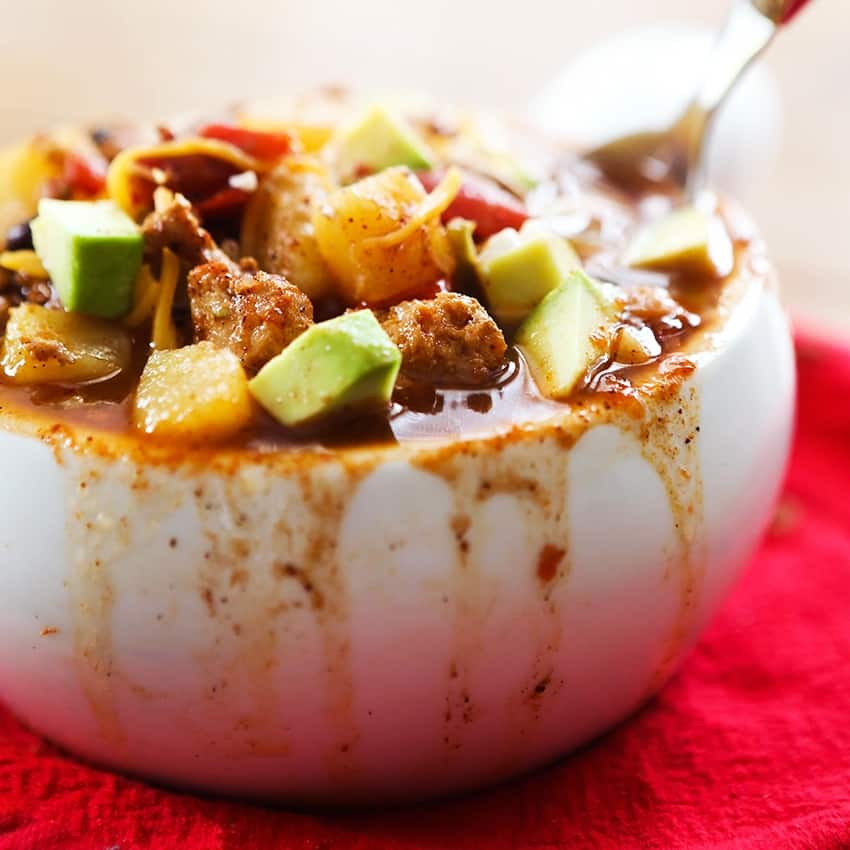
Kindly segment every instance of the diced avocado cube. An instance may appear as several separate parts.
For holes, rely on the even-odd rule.
[[[118,318],[129,312],[133,304],[134,284],[142,262],[143,242],[138,226],[111,201],[80,202],[43,199],[39,202],[38,215],[31,226],[35,250],[50,276],[64,306],[67,310],[105,318]]]
[[[332,143],[332,147],[336,152],[336,166],[341,175],[349,176],[364,167],[373,172],[378,172],[393,166],[406,166],[415,171],[430,169],[433,165],[433,158],[425,143],[416,134],[406,121],[378,105],[373,105],[357,121],[341,131]]]
[[[514,327],[522,321],[547,294],[563,284],[573,270],[582,268],[580,260],[568,241],[549,230],[541,222],[530,220],[519,230],[505,229],[488,240],[479,256],[483,287],[491,312],[503,326]]]
[[[481,162],[483,172],[493,177],[515,194],[523,197],[540,184],[543,179],[534,163],[526,161],[502,150],[485,147],[476,151]]]
[[[578,270],[572,272],[562,284],[546,296],[528,317],[517,332],[516,343],[524,354],[537,385],[545,396],[556,399],[563,399],[571,393],[588,368],[603,352],[606,342],[606,329],[611,326],[617,314],[616,303],[584,272]]]
[[[686,206],[672,212],[641,230],[625,250],[624,261],[626,265],[642,269],[698,275],[724,276],[731,271],[733,264],[733,253],[731,241],[722,223],[718,218],[691,206]]]
[[[251,393],[267,411],[285,426],[297,427],[346,408],[381,407],[389,402],[401,362],[401,353],[387,335],[370,310],[358,310],[315,325],[298,337],[281,354],[269,361],[250,383]]]

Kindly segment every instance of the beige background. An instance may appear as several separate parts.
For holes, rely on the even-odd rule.
[[[0,137],[6,139],[51,122],[113,114],[162,115],[250,95],[269,95],[338,80],[359,86],[422,87],[458,100],[519,109],[578,50],[612,32],[638,24],[667,21],[719,23],[728,0],[453,0],[322,0],[143,0],[0,0],[0,78],[5,81],[0,106]],[[850,338],[850,49],[850,4],[845,0],[813,0],[813,5],[773,47],[768,60],[781,85],[787,119],[777,172],[755,192],[752,204],[782,272],[787,297],[797,316]]]

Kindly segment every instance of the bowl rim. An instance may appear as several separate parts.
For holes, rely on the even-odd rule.
[[[205,470],[233,476],[244,465],[264,466],[284,475],[336,463],[350,469],[360,469],[395,460],[432,460],[456,453],[468,455],[492,454],[512,444],[554,439],[567,449],[588,429],[611,420],[611,399],[632,405],[632,415],[640,415],[633,405],[646,409],[710,366],[752,322],[761,293],[778,291],[776,274],[767,257],[767,249],[750,216],[733,200],[717,197],[717,210],[726,220],[734,239],[741,233],[744,244],[737,253],[736,269],[721,282],[722,289],[713,322],[697,330],[683,347],[666,358],[666,362],[688,365],[665,374],[656,370],[654,376],[663,376],[646,391],[640,390],[636,397],[624,400],[613,394],[606,400],[592,398],[554,407],[552,415],[535,419],[506,423],[486,432],[406,439],[394,442],[354,444],[330,447],[319,444],[268,447],[239,447],[154,440],[130,431],[119,432],[56,418],[49,406],[37,414],[30,409],[17,408],[13,402],[0,405],[0,432],[37,439],[51,448],[60,464],[65,452],[98,456],[109,461],[131,459],[141,466],[158,466],[189,471]]]

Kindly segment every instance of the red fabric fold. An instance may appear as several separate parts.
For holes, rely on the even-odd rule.
[[[803,338],[798,345],[800,380],[798,433],[785,493],[771,531],[752,565],[680,672],[655,700],[635,717],[595,743],[553,767],[497,789],[455,801],[413,809],[355,815],[299,814],[168,792],[83,765],[41,741],[0,709],[0,850],[180,848],[184,850],[235,850],[239,848],[297,848],[305,850],[533,849],[576,848],[740,850],[755,848],[833,849],[850,847],[850,404],[850,350]]]

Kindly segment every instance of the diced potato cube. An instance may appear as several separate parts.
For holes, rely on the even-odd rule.
[[[333,280],[316,242],[313,221],[315,210],[323,203],[330,189],[330,181],[325,168],[316,157],[285,157],[270,174],[265,175],[248,204],[243,222],[241,244],[245,255],[254,257],[264,271],[282,275],[314,299],[329,294],[333,288]]]
[[[42,187],[47,180],[57,175],[57,166],[50,159],[48,146],[34,140],[18,146],[0,150],[0,233],[4,233],[13,225],[31,218],[35,213]]]
[[[178,349],[157,351],[150,356],[141,377],[134,405],[133,420],[136,428],[146,433],[169,437],[195,437],[207,440],[224,440],[234,435],[249,423],[253,411],[247,378],[237,357],[228,349],[218,349],[207,341]]]
[[[637,327],[630,325],[625,325],[619,333],[614,354],[617,361],[622,363],[633,364],[643,363],[661,354],[662,349],[650,327]]]
[[[120,326],[90,317],[30,304],[23,304],[10,310],[2,352],[2,367],[7,379],[17,384],[82,383],[108,378],[127,368],[131,360],[131,343],[127,332]]]
[[[418,215],[427,196],[418,178],[406,167],[394,167],[335,191],[315,213],[313,221],[319,249],[336,280],[339,293],[349,304],[382,305],[427,292],[453,268],[453,259],[450,245],[438,212],[421,220]]]

